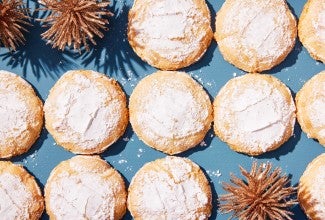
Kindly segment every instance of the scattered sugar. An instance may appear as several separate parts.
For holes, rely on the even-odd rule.
[[[205,141],[202,141],[200,144],[201,147],[206,147],[207,145]]]
[[[123,141],[127,142],[131,140],[127,137],[125,137],[124,136]]]
[[[222,175],[219,169],[214,171],[208,170],[206,171],[209,176],[212,177],[220,177]]]
[[[128,162],[128,161],[124,159],[121,159],[117,162],[120,164],[124,164]]]

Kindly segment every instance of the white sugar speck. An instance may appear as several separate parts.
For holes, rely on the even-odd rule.
[[[124,137],[123,140],[123,141],[128,142],[130,139],[128,137]]]
[[[127,160],[123,159],[122,159],[118,161],[119,164],[123,164],[129,162]]]

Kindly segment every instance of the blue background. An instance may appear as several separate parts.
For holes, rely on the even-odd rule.
[[[110,19],[109,30],[103,39],[97,39],[98,44],[89,52],[80,54],[67,50],[63,52],[53,49],[41,39],[40,34],[46,30],[35,19],[43,16],[42,12],[33,11],[33,7],[39,7],[35,1],[25,1],[32,10],[33,24],[26,36],[27,44],[21,47],[15,52],[10,52],[4,48],[0,48],[0,68],[19,74],[32,84],[36,91],[43,101],[47,98],[49,90],[63,73],[72,69],[89,69],[101,72],[118,80],[129,98],[133,89],[142,78],[156,71],[156,69],[143,62],[133,51],[129,45],[126,37],[127,19],[128,12],[133,2],[129,1],[118,0],[111,3],[110,10],[115,14]],[[239,164],[249,170],[253,161],[263,162],[270,161],[276,166],[282,167],[283,172],[291,176],[293,185],[297,185],[299,179],[309,162],[325,150],[316,140],[306,138],[306,134],[302,132],[300,126],[296,124],[293,137],[279,149],[256,157],[252,157],[237,153],[229,149],[227,145],[214,136],[213,131],[209,130],[204,143],[193,149],[179,155],[180,156],[187,157],[201,166],[210,181],[213,192],[213,211],[211,219],[226,219],[230,216],[222,214],[217,211],[217,201],[218,195],[224,194],[221,183],[230,179],[230,172],[239,175]],[[153,150],[140,141],[129,125],[124,135],[105,152],[101,156],[120,172],[128,185],[137,170],[147,162],[164,157],[163,153]],[[56,145],[51,135],[44,128],[40,137],[28,153],[11,159],[13,162],[23,164],[37,179],[42,189],[51,171],[59,162],[71,158],[73,154]],[[192,75],[197,81],[203,85],[213,100],[220,88],[231,78],[245,73],[224,61],[218,49],[217,43],[213,41],[202,59],[198,62],[183,70]],[[315,74],[324,69],[324,64],[317,62],[311,58],[298,40],[293,50],[282,64],[266,72],[282,80],[291,90],[294,96],[304,83]],[[214,28],[214,17],[224,1],[218,0],[208,0],[208,5],[211,11],[213,30]],[[289,0],[289,4],[296,17],[300,16],[305,1]],[[293,207],[294,219],[307,219],[298,205]],[[123,219],[132,219],[128,212]],[[47,220],[48,216],[44,214],[42,218]]]

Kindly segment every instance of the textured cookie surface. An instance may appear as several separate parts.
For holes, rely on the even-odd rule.
[[[146,144],[156,149],[169,154],[174,154],[182,152],[199,144],[203,139],[210,127],[211,122],[213,118],[212,110],[212,106],[208,96],[201,86],[188,75],[182,72],[177,72],[159,71],[142,79],[136,87],[130,97],[130,121],[135,132]]]
[[[314,159],[307,167],[300,179],[298,189],[298,196],[299,202],[301,206],[309,218],[315,220],[321,220],[325,219],[325,186],[325,154],[321,154],[321,155]]]
[[[43,123],[43,105],[40,99],[38,98],[33,89],[27,82],[17,75],[6,71],[0,70],[0,120],[1,118],[0,127],[0,158],[7,158],[21,154],[29,150],[32,145],[39,136]]]
[[[128,113],[126,105],[126,97],[121,88],[115,80],[109,78],[102,74],[93,71],[79,70],[69,71],[61,77],[51,90],[44,107],[46,127],[53,136],[56,142],[69,151],[80,154],[88,154],[101,153],[119,138],[125,131],[128,121]]]
[[[323,71],[316,75],[309,80],[305,84],[302,88],[297,94],[296,98],[297,112],[297,117],[298,121],[301,126],[302,130],[306,133],[309,138],[314,138],[319,140],[319,143],[325,146],[325,71]]]
[[[136,53],[145,61],[151,65],[164,70],[174,70],[188,66],[200,59],[210,44],[213,34],[210,25],[210,12],[204,0],[136,0],[129,13],[128,38],[130,44]]]
[[[325,63],[325,0],[308,0],[304,7],[301,15],[299,20],[298,31],[299,38],[302,43],[306,48],[310,54],[314,59],[319,60]]]
[[[120,174],[97,156],[76,156],[71,159],[60,163],[51,173],[45,187],[45,191],[46,209],[51,219],[121,219],[125,213],[126,209],[126,191],[124,182]]]
[[[40,190],[33,176],[31,176],[23,167],[14,164],[8,161],[0,161],[0,213],[1,219],[12,220],[16,219],[25,220],[36,220],[40,218],[44,209],[44,200]]]
[[[216,28],[215,37],[219,48],[225,60],[239,68],[249,72],[261,72],[270,69],[284,60],[294,46],[297,33],[296,20],[286,4],[285,0],[226,0],[216,17]]]
[[[261,74],[248,74],[231,79],[219,92],[214,102],[214,128],[216,135],[230,146],[233,150],[251,155],[258,155],[277,148],[292,136],[295,120],[295,106],[289,89],[281,82],[273,76]]]
[[[132,180],[129,188],[128,203],[128,207],[134,219],[206,219],[210,216],[212,207],[211,202],[211,190],[207,180],[200,168],[188,159],[184,158],[168,156],[168,157],[145,164],[136,174]]]

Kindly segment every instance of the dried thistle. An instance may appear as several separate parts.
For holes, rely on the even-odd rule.
[[[227,183],[223,183],[223,187],[228,193],[220,197],[220,201],[225,203],[220,204],[220,210],[225,213],[233,212],[231,218],[236,218],[248,220],[255,220],[274,219],[278,220],[283,219],[291,219],[292,212],[286,209],[297,203],[296,199],[290,198],[295,192],[297,188],[289,186],[290,181],[287,176],[281,174],[281,169],[278,167],[271,171],[272,167],[271,163],[261,164],[258,168],[256,160],[252,165],[251,172],[248,172],[240,166],[241,174],[247,179],[245,181],[231,174],[231,180],[232,184]]]
[[[16,50],[19,45],[23,45],[25,42],[25,38],[23,33],[28,31],[22,26],[27,25],[32,25],[28,22],[29,16],[27,15],[28,9],[24,5],[23,0],[0,0],[0,45],[4,46],[10,50]]]
[[[42,34],[42,38],[46,40],[53,45],[53,48],[58,48],[63,51],[66,46],[70,46],[73,45],[74,50],[79,50],[83,46],[89,51],[88,39],[92,44],[97,45],[94,39],[95,35],[101,38],[104,36],[103,31],[107,30],[106,24],[108,23],[107,17],[113,14],[106,9],[110,2],[106,0],[99,1],[97,0],[43,0],[40,2],[44,4],[44,10],[49,10],[50,12],[49,16],[41,20],[47,26],[51,26],[48,30]]]

